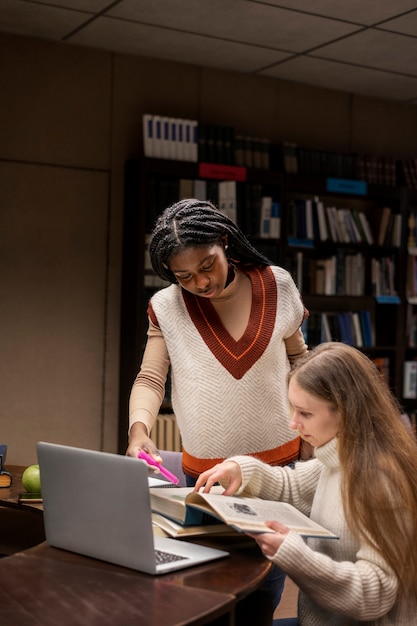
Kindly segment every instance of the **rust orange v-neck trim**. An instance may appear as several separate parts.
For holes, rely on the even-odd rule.
[[[200,335],[217,360],[225,367],[234,378],[241,379],[257,360],[261,357],[268,345],[272,335],[275,323],[277,310],[277,287],[275,278],[270,266],[247,269],[241,266],[240,269],[245,272],[252,282],[252,303],[249,321],[246,329],[241,338],[237,341],[228,333],[209,299],[196,296],[187,291],[182,289],[182,295],[189,314]]]

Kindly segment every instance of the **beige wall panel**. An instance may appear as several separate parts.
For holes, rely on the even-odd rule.
[[[0,35],[0,76],[1,80],[0,117],[2,121],[2,134],[0,157],[6,159],[96,168],[109,168],[110,99],[111,95],[111,53],[52,43],[36,39]]]
[[[270,138],[273,142],[277,133],[277,103],[276,80],[247,74],[202,68],[200,116],[200,121],[220,125],[229,125],[235,128],[236,133],[255,137]]]
[[[394,156],[400,158],[409,158],[417,156],[417,107],[411,104],[368,98],[354,95],[353,99],[352,114],[352,151],[378,155]]]
[[[278,113],[279,126],[277,141],[293,141],[303,147],[320,150],[346,152],[350,151],[350,96],[346,93],[307,86],[298,83],[286,81],[278,81],[279,98]]]
[[[0,370],[0,411],[2,443],[8,444],[7,463],[29,464],[35,462],[35,444],[39,439],[99,449],[102,443],[105,303],[106,299],[106,245],[108,186],[108,174],[28,165],[0,163],[0,187],[2,191],[2,208],[0,214],[1,249],[0,280],[2,291],[0,311],[0,344],[3,348]]]
[[[109,257],[107,323],[106,345],[107,349],[106,366],[106,382],[104,392],[104,449],[111,451],[117,450],[117,418],[119,411],[119,400],[118,393],[119,371],[120,309],[124,188],[124,166],[127,159],[140,156],[142,149],[142,115],[147,112],[178,117],[198,118],[198,103],[199,69],[192,66],[119,54],[114,56],[111,152],[111,227],[109,235]]]
[[[114,121],[112,141],[113,160],[130,158],[140,155],[142,148],[142,114],[148,113],[178,117],[197,119],[199,112],[198,108],[199,98],[200,69],[195,66],[119,54],[114,57]]]

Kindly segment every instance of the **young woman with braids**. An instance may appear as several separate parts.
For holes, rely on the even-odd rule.
[[[295,464],[294,468],[273,468],[247,456],[236,456],[202,474],[196,484],[196,489],[203,487],[207,492],[217,480],[226,486],[225,495],[237,493],[288,502],[339,536],[339,540],[319,539],[305,540],[276,520],[265,523],[273,532],[254,536],[264,554],[289,575],[299,587],[298,617],[300,626],[351,626],[361,623],[383,626],[412,626],[417,620],[417,442],[403,421],[396,401],[371,360],[356,349],[341,343],[328,342],[318,346],[297,362],[289,374],[289,400],[292,408],[291,427],[315,447],[315,459]]]
[[[140,371],[133,385],[130,401],[130,427],[127,454],[136,457],[141,448],[161,462],[157,449],[149,435],[161,405],[169,366],[171,370],[171,395],[173,409],[181,435],[183,447],[183,468],[190,486],[200,474],[231,454],[251,454],[273,465],[290,463],[300,456],[300,438],[289,426],[286,376],[291,364],[308,350],[300,328],[306,313],[299,293],[289,273],[271,262],[254,248],[236,225],[209,202],[186,198],[167,208],[157,221],[149,245],[150,258],[155,272],[172,285],[157,292],[150,301],[148,338]],[[281,591],[277,586],[277,599]]]
[[[188,198],[168,207],[157,221],[149,245],[152,266],[158,275],[172,284],[156,293],[150,301],[148,339],[140,371],[133,385],[130,401],[130,426],[128,454],[135,457],[142,447],[160,462],[156,448],[149,435],[162,402],[169,365],[171,366],[172,404],[183,442],[183,466],[191,486],[202,472],[234,453],[253,454],[272,465],[289,463],[299,457],[301,439],[289,427],[286,376],[291,364],[307,350],[300,328],[305,312],[300,295],[289,273],[271,263],[252,246],[237,226],[209,202]]]

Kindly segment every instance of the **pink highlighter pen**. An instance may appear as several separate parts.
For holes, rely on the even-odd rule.
[[[158,468],[161,474],[167,478],[171,482],[176,485],[179,483],[179,478],[170,472],[164,467],[144,451],[140,450],[138,454],[138,458],[144,460],[150,465]]]

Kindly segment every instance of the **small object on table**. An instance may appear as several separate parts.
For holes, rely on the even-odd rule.
[[[0,487],[10,487],[12,482],[12,475],[4,468],[7,451],[7,444],[0,444]]]

